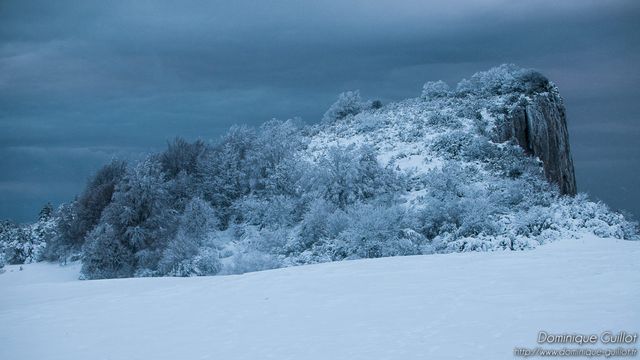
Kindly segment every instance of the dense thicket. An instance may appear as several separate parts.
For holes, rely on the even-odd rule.
[[[504,65],[462,81],[454,91],[442,82],[426,83],[421,98],[382,107],[379,102],[362,101],[358,92],[345,92],[327,112],[321,125],[303,126],[295,120],[272,120],[257,128],[236,126],[215,143],[191,142],[178,138],[169,143],[166,150],[132,166],[116,160],[106,165],[89,180],[83,193],[74,201],[55,210],[45,208],[39,221],[30,225],[0,224],[1,262],[14,263],[82,258],[82,275],[89,279],[138,276],[185,276],[233,273],[323,261],[441,252],[528,248],[562,236],[574,236],[583,230],[618,238],[637,238],[636,226],[599,203],[590,202],[585,196],[564,197],[545,180],[540,162],[524,153],[516,144],[491,142],[491,124],[482,111],[499,117],[505,103],[514,102],[513,95],[549,91],[551,84],[537,73]],[[420,159],[412,168],[402,167],[413,159]]]

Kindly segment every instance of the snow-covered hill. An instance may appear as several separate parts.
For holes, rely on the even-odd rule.
[[[44,207],[37,222],[26,226],[0,222],[0,263],[17,264],[46,260],[64,262],[82,259],[82,275],[88,279],[164,276],[224,275],[323,262],[395,256],[458,252],[527,249],[563,238],[575,238],[586,232],[602,237],[640,240],[637,224],[582,194],[577,194],[564,105],[557,87],[540,73],[506,64],[475,74],[452,89],[442,81],[425,83],[420,97],[389,103],[362,99],[358,91],[342,92],[317,125],[305,125],[296,120],[271,120],[257,128],[233,127],[217,142],[173,140],[164,151],[131,165],[115,160],[96,172],[77,199],[56,209]]]
[[[536,347],[536,336],[540,330],[564,333],[599,333],[605,330],[638,332],[640,321],[640,242],[596,238],[590,234],[578,239],[565,239],[526,252],[463,253],[385,258],[328,263],[228,276],[186,278],[141,278],[114,280],[77,281],[78,265],[64,267],[41,263],[6,267],[0,278],[0,359],[9,359],[313,359],[512,359],[515,347]]]

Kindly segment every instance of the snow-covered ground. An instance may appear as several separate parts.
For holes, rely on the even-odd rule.
[[[78,266],[61,267],[48,264],[24,265],[22,270],[10,265],[0,277],[0,359],[410,359],[511,359],[514,347],[535,347],[538,330],[561,333],[599,333],[605,330],[639,332],[640,326],[640,243],[586,236],[581,239],[563,240],[523,252],[468,253],[376,259],[331,263],[228,276],[192,278],[142,278],[118,280],[77,281]]]

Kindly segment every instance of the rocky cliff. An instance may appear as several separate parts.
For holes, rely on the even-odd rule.
[[[547,90],[521,97],[519,102],[510,110],[507,116],[507,121],[503,122],[498,132],[501,141],[513,139],[530,154],[539,158],[543,163],[545,174],[548,180],[558,185],[562,194],[575,195],[577,191],[574,169],[570,148],[565,108],[557,89],[553,84],[549,84]]]

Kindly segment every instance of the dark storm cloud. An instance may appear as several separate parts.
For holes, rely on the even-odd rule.
[[[32,217],[40,203],[73,198],[91,172],[111,157],[134,158],[160,147],[172,136],[215,138],[233,123],[257,124],[273,117],[284,118],[300,116],[310,123],[317,120],[339,91],[360,88],[364,95],[388,101],[417,95],[424,80],[442,79],[452,84],[473,73],[507,61],[541,70],[559,85],[568,105],[573,149],[581,187],[619,207],[640,211],[618,188],[629,188],[638,178],[637,148],[632,145],[638,131],[637,85],[640,75],[636,65],[640,59],[638,18],[640,10],[635,1],[464,1],[460,2],[394,1],[241,1],[135,1],[100,2],[86,1],[4,1],[0,3],[0,159],[0,216],[24,220]],[[607,188],[592,179],[613,169],[620,174],[620,184]]]

